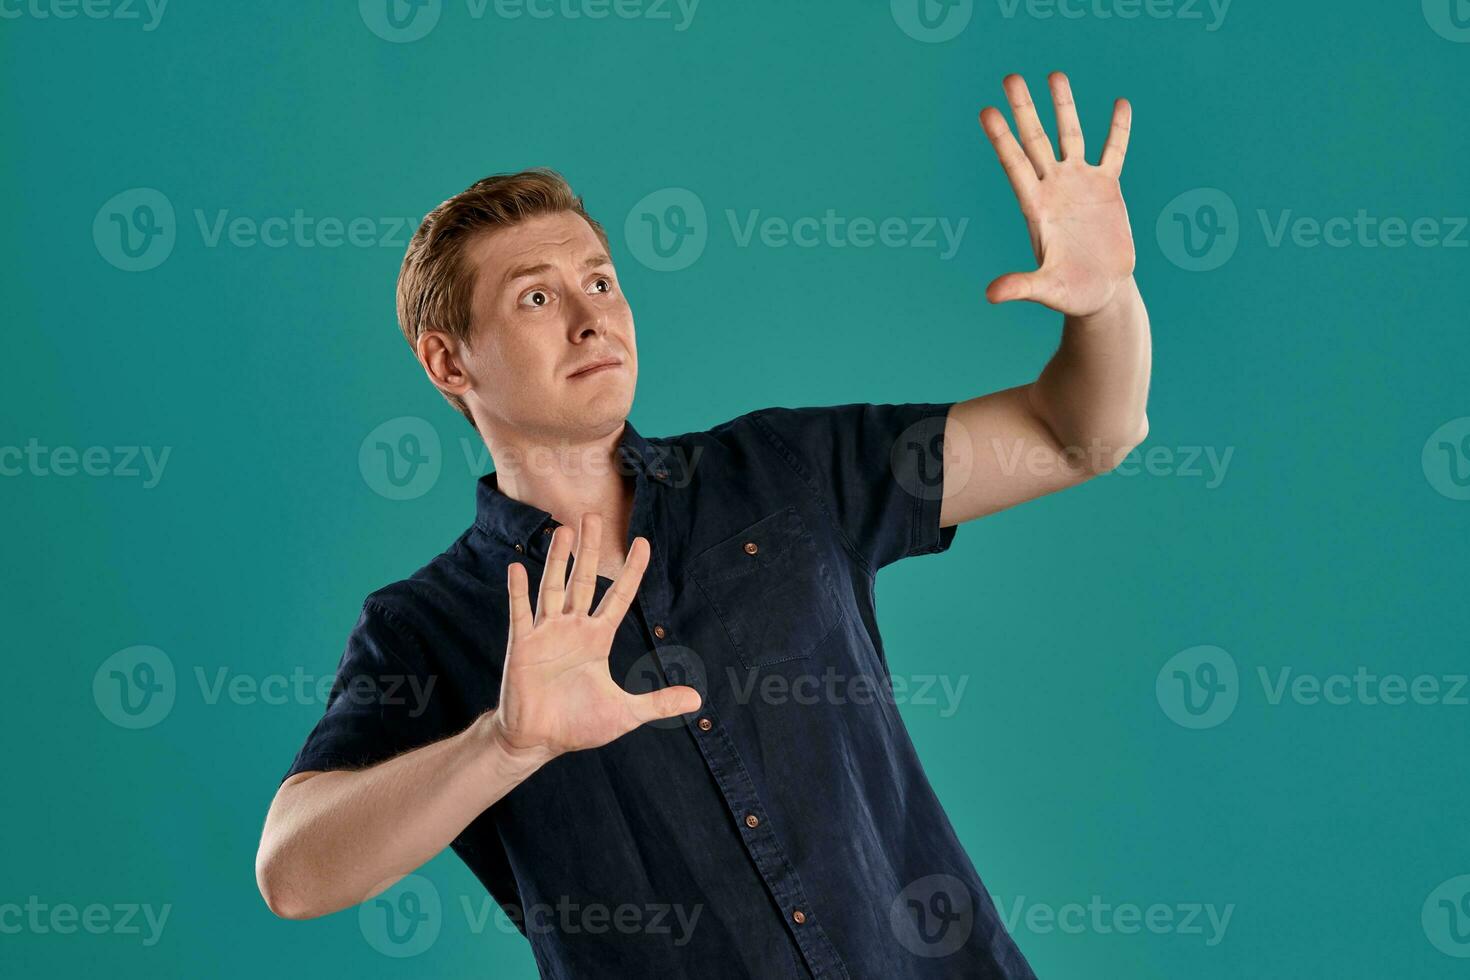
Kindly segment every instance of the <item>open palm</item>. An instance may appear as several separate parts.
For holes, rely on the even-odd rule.
[[[608,659],[614,635],[635,596],[649,558],[649,544],[643,537],[634,538],[623,568],[593,613],[588,611],[595,589],[601,519],[591,513],[582,518],[575,564],[569,585],[565,579],[572,548],[572,531],[559,526],[553,535],[539,589],[535,615],[530,607],[527,572],[519,562],[507,568],[511,620],[500,701],[493,721],[504,745],[511,752],[550,758],[563,753],[604,745],[644,723],[696,710],[701,698],[692,687],[674,686],[639,695],[629,694],[611,677]]]
[[[1061,153],[1059,160],[1040,121],[1024,80],[1014,74],[1005,79],[1004,86],[1020,138],[1019,144],[1000,110],[986,106],[979,119],[1006,173],[1027,223],[1038,265],[1037,271],[1003,275],[988,286],[987,297],[993,303],[1027,299],[1071,316],[1086,316],[1101,310],[1133,272],[1135,256],[1130,226],[1119,183],[1131,127],[1131,105],[1121,98],[1115,105],[1110,132],[1098,166],[1086,163],[1084,139],[1067,76],[1053,72],[1049,80],[1056,113]]]

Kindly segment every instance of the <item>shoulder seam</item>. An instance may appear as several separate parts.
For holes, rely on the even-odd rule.
[[[375,598],[370,597],[363,602],[364,611],[370,607],[378,612],[393,631],[417,650],[427,669],[428,663],[425,651],[413,633],[412,627],[403,617]],[[414,670],[397,653],[383,646],[385,652],[407,670]]]

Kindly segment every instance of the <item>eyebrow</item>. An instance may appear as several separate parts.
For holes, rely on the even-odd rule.
[[[552,269],[552,265],[548,263],[537,263],[539,264],[521,266],[510,269],[502,280],[502,285],[508,284],[518,279],[534,276]],[[598,253],[584,260],[581,268],[585,270],[604,265],[611,265],[611,258],[605,253]]]

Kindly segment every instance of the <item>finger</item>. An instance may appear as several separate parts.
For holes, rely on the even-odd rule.
[[[601,533],[601,520],[599,515],[589,512],[583,514],[579,530],[577,548],[570,585],[567,596],[565,612],[587,614],[595,590],[597,562]]]
[[[1116,176],[1121,174],[1126,156],[1131,130],[1131,104],[1125,99],[1118,99],[1115,104],[1109,135],[1105,145],[1100,163],[1100,167]]]
[[[540,622],[560,615],[563,610],[567,564],[571,553],[572,530],[564,526],[558,526],[553,533],[538,593],[537,613]]]
[[[1035,300],[1042,291],[1043,285],[1040,273],[1013,273],[1001,276],[995,280],[987,287],[986,294],[988,301],[994,304],[1023,300]]]
[[[1025,81],[1017,74],[1006,76],[1003,85],[1016,122],[1017,131],[1021,145],[1039,177],[1044,177],[1056,164],[1055,153],[1038,116]]]
[[[640,724],[686,714],[697,710],[702,703],[702,698],[694,688],[686,686],[673,686],[638,695],[628,695],[630,711]]]
[[[980,114],[980,122],[996,153],[1018,200],[1026,200],[1032,193],[1037,180],[1036,172],[1017,142],[1003,114],[993,107],[985,107]]]
[[[641,536],[634,538],[622,569],[612,585],[604,595],[593,615],[597,617],[607,617],[619,623],[625,615],[635,597],[648,563],[650,551],[648,541]]]
[[[533,629],[532,611],[528,602],[529,592],[527,573],[524,566],[519,563],[510,563],[507,568],[507,585],[509,596],[510,630],[510,643],[527,638]]]
[[[1064,73],[1054,72],[1048,77],[1056,114],[1059,145],[1062,161],[1078,160],[1085,162],[1085,141],[1068,78]]]

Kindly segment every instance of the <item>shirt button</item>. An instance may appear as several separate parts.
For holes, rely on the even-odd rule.
[[[806,917],[803,911],[799,909],[797,909],[792,912],[792,921],[799,925],[802,924],[806,921]]]
[[[743,547],[746,554],[755,555],[758,551],[758,545],[754,542],[746,542]]]
[[[754,829],[758,827],[760,823],[759,818],[754,814],[748,814],[745,818],[745,822],[748,828]]]
[[[552,526],[548,526],[543,529],[543,533],[549,535],[553,533],[554,529]]]
[[[518,553],[524,553],[524,547],[518,543],[514,545],[514,550]]]
[[[698,727],[703,731],[709,732],[713,726],[712,721],[707,717],[705,718],[700,718],[697,723]]]
[[[666,634],[665,628],[660,624],[656,624],[653,629],[653,632],[656,638],[661,639],[665,638]]]

